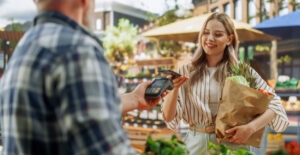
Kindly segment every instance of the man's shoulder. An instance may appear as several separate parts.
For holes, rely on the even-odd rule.
[[[63,59],[68,59],[73,58],[76,54],[77,56],[80,54],[87,56],[94,55],[98,54],[103,55],[103,50],[101,47],[93,38],[79,30],[73,29],[67,26],[57,24],[53,23],[46,23],[35,26],[28,30],[24,36],[18,44],[11,59],[12,62],[15,62],[12,64],[20,64],[17,62],[26,62],[26,64],[40,64],[35,68],[38,69],[43,66],[55,65],[55,62],[60,62],[65,60]]]
[[[88,35],[77,29],[74,29],[68,26],[52,23],[47,23],[39,25],[38,25],[30,29],[26,35],[25,36],[25,42],[30,43],[28,42],[33,42],[38,46],[51,50],[55,50],[63,48],[75,48],[79,46],[97,46],[99,47],[101,51],[102,49],[92,37]]]

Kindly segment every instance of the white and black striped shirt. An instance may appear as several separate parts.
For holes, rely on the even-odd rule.
[[[203,80],[196,83],[192,85],[187,82],[179,88],[179,93],[178,100],[176,106],[176,111],[175,118],[171,121],[166,123],[169,129],[177,129],[179,121],[182,120],[186,123],[192,125],[206,125],[214,123],[213,115],[215,115],[216,107],[211,105],[213,100],[217,99],[219,100],[221,96],[222,87],[214,80],[209,72],[204,75]],[[264,90],[269,92],[275,95],[275,96],[269,105],[269,109],[273,110],[276,114],[276,117],[268,124],[270,128],[277,132],[281,132],[285,130],[289,124],[287,116],[285,111],[280,101],[280,97],[276,95],[274,90],[265,82],[255,70],[253,70],[253,74],[256,79],[257,87]],[[180,67],[178,72],[183,75],[190,76],[190,71],[192,66],[189,64]],[[214,91],[215,97],[209,94]],[[163,102],[162,106],[165,104]]]

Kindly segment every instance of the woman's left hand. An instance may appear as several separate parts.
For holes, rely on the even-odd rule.
[[[246,124],[246,125],[237,126],[232,128],[225,131],[225,133],[233,135],[229,140],[231,141],[229,142],[240,144],[245,144],[245,143],[252,134],[255,133],[255,129],[250,126],[251,125]]]

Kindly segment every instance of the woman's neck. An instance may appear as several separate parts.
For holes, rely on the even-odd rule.
[[[217,66],[221,60],[222,60],[223,56],[206,56],[207,62],[208,67],[217,67]]]
[[[216,59],[215,57],[211,57],[210,59],[210,57],[206,57],[207,61],[207,66],[210,67],[217,67],[217,66],[222,59]]]

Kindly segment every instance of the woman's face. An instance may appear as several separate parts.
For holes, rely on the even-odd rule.
[[[205,52],[208,57],[223,57],[225,47],[230,44],[232,39],[232,35],[227,35],[226,30],[223,24],[217,20],[216,19],[212,19],[207,23],[206,28],[205,28],[201,38],[201,45],[203,48]]]

